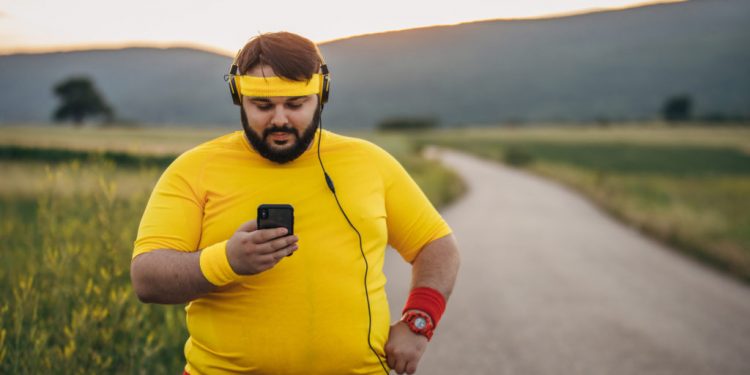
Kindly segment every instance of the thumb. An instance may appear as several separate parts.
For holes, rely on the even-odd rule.
[[[241,224],[240,226],[237,230],[237,232],[251,232],[257,230],[257,221],[254,219]]]

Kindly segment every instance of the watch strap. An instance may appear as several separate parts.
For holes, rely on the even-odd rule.
[[[402,316],[400,320],[406,323],[410,330],[416,334],[424,335],[430,342],[434,332],[434,324],[430,315],[422,311],[416,310],[407,310]],[[421,326],[417,323],[421,323],[420,319],[422,319],[424,323],[424,326]]]

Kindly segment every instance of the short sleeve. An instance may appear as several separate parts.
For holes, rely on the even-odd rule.
[[[385,151],[379,150],[379,159],[384,181],[384,189],[388,234],[388,243],[401,254],[406,261],[411,263],[426,244],[452,233],[451,229],[416,183],[398,161]]]
[[[197,157],[184,154],[179,157],[164,171],[154,188],[147,204],[139,226],[137,237],[134,244],[133,258],[142,253],[158,249],[170,249],[184,251],[194,251],[198,250],[201,233],[204,200],[198,183],[202,169]]]

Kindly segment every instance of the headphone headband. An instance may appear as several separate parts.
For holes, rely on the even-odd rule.
[[[321,110],[328,101],[330,93],[331,80],[327,65],[324,60],[320,67],[321,73],[316,73],[309,81],[292,81],[284,79],[280,77],[258,77],[243,75],[237,75],[238,71],[238,60],[242,50],[241,48],[237,53],[233,61],[228,74],[224,76],[224,80],[228,83],[231,97],[234,104],[240,106],[242,96],[303,96],[313,94],[318,94]]]

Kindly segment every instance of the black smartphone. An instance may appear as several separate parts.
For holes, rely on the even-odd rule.
[[[258,229],[265,229],[281,227],[286,227],[289,235],[293,234],[294,218],[294,210],[292,206],[288,204],[261,204],[257,210],[257,225]]]

